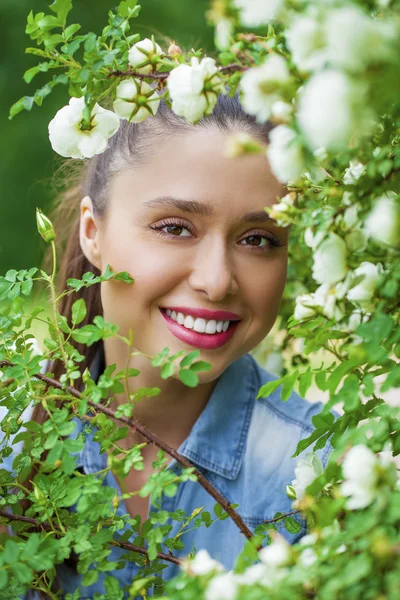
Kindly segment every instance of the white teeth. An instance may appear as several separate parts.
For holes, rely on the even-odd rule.
[[[194,322],[194,318],[190,315],[189,315],[185,317],[183,325],[187,328],[189,329],[193,329]]]
[[[194,318],[190,315],[185,315],[180,312],[172,311],[169,309],[165,309],[166,314],[172,319],[185,327],[185,328],[193,330],[200,333],[212,334],[219,333],[223,331],[226,332],[229,326],[230,322],[229,320],[226,321],[206,320],[202,318]]]
[[[210,334],[215,334],[217,329],[216,328],[217,323],[215,320],[211,320],[207,322],[206,326],[205,333]]]
[[[196,319],[193,326],[193,330],[198,332],[200,333],[204,333],[206,328],[206,322],[204,319],[200,318],[196,318]]]

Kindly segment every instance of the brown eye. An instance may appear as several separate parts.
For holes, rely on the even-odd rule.
[[[255,246],[257,247],[262,246],[262,240],[264,240],[266,239],[261,236],[257,235],[253,235],[246,238],[248,242],[247,246],[248,245]]]
[[[182,232],[184,228],[183,226],[175,225],[168,225],[164,227],[170,234],[179,236]]]

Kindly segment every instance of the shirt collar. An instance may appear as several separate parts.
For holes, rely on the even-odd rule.
[[[253,409],[256,395],[256,381],[254,359],[247,353],[229,365],[219,378],[207,404],[195,423],[189,435],[177,451],[197,466],[231,480],[236,479],[243,459]],[[87,438],[86,444],[77,457],[77,468],[82,467],[88,474],[103,469],[107,466],[107,458],[106,453],[100,454],[100,443],[93,441],[94,430]],[[99,351],[94,359],[91,369],[92,378],[96,381],[104,369],[104,351]],[[84,427],[79,421],[75,435]]]

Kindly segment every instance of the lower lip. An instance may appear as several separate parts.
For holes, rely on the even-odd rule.
[[[160,309],[162,315],[166,322],[168,328],[175,337],[188,344],[198,348],[211,349],[215,349],[220,347],[227,343],[233,336],[238,325],[239,321],[232,322],[229,326],[226,332],[222,332],[213,334],[202,334],[186,328],[172,319],[164,312]]]

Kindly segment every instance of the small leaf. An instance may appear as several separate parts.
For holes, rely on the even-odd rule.
[[[180,365],[181,368],[189,366],[193,361],[194,359],[199,357],[200,356],[200,352],[199,350],[195,350],[190,352],[181,360]]]
[[[288,532],[292,534],[295,534],[302,530],[302,526],[292,517],[290,517],[285,520],[285,527]]]
[[[189,387],[196,387],[198,383],[199,379],[196,373],[191,370],[187,369],[180,369],[179,374],[179,376],[182,382]]]
[[[84,299],[80,298],[73,303],[72,308],[72,321],[74,325],[81,323],[85,318],[87,313],[86,304]]]

